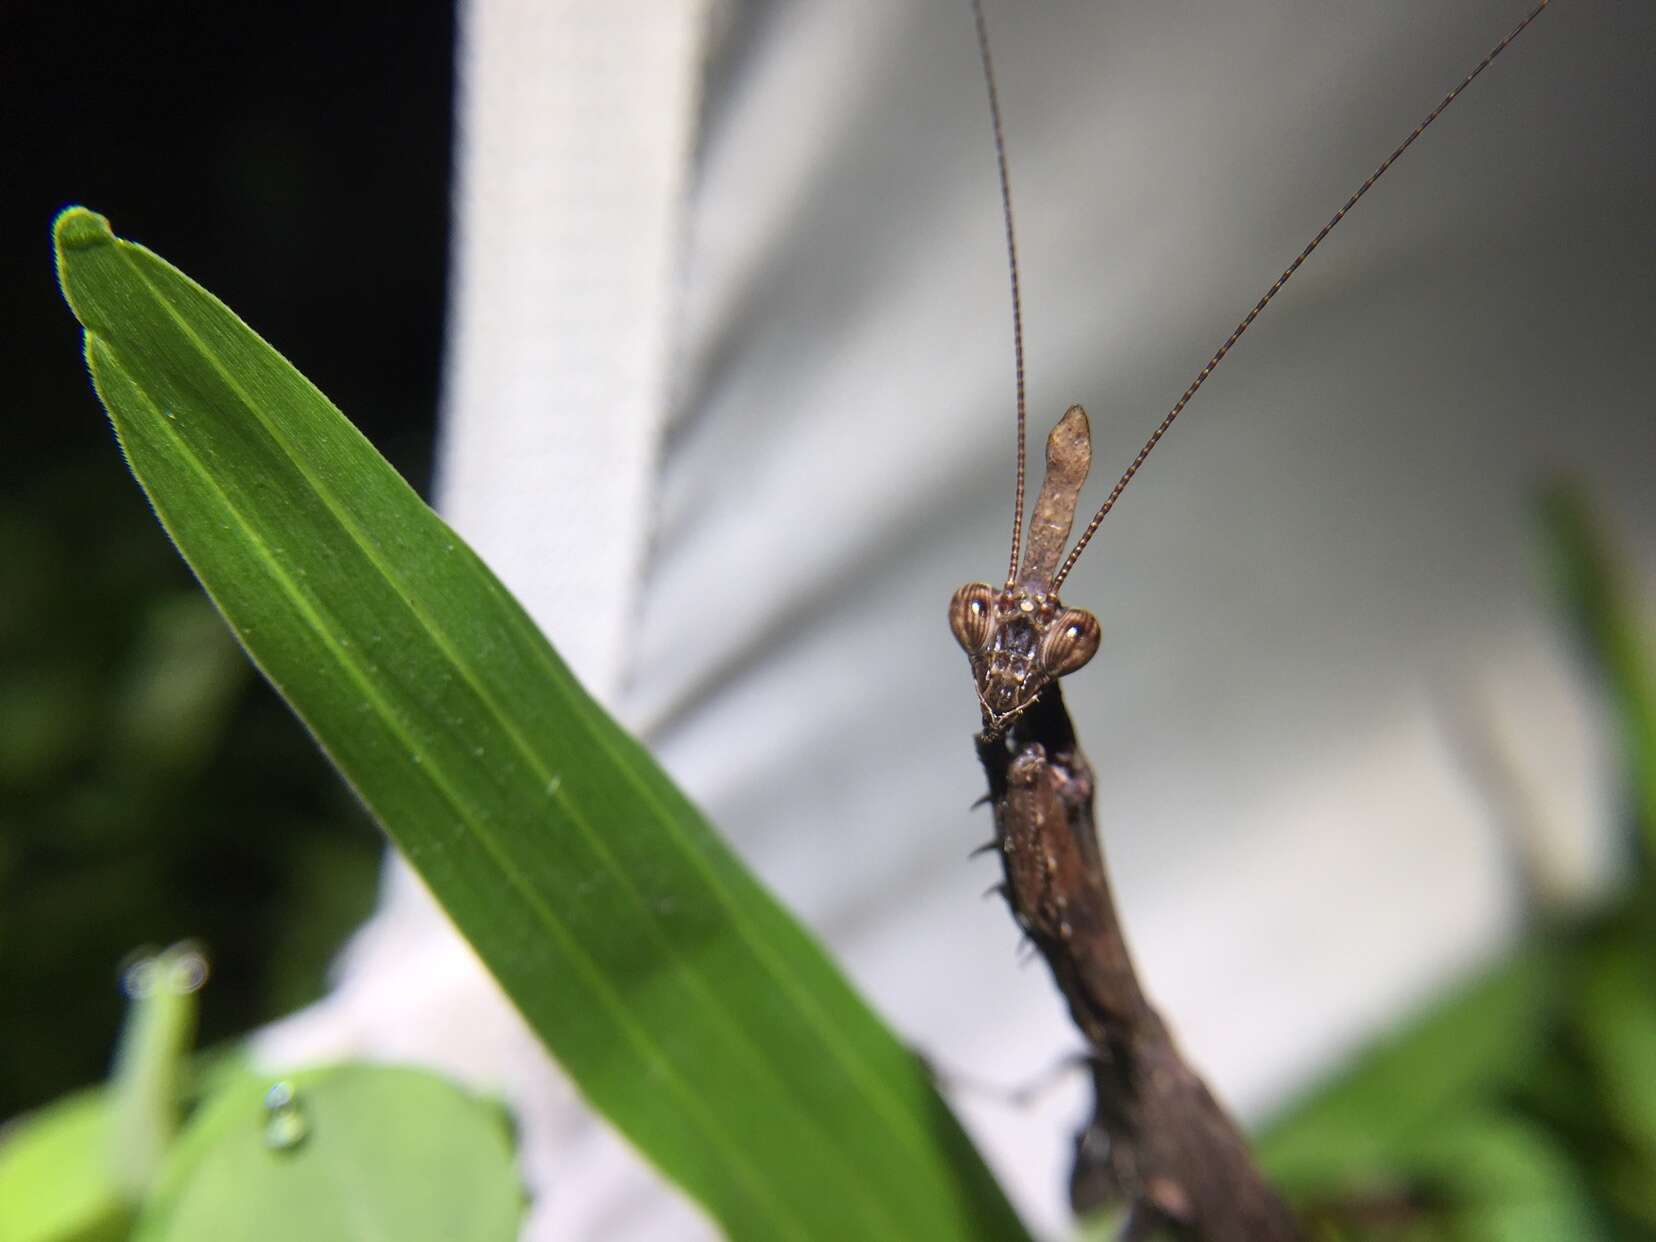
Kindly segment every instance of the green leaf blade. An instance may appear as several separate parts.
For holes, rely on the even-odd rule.
[[[736,1236],[1023,1236],[1015,1217],[917,1063],[868,1010],[805,932],[756,884],[648,756],[589,699],[507,591],[315,388],[214,298],[147,250],[115,238],[101,217],[73,208],[57,222],[60,281],[87,334],[87,362],[131,465],[170,534],[251,654],[390,832],[529,1020],[593,1102]]]

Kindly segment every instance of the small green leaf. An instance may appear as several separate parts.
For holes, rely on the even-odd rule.
[[[0,1242],[112,1242],[125,1236],[133,1217],[109,1165],[110,1108],[107,1094],[100,1090],[88,1090],[60,1100],[11,1124],[0,1136]]]
[[[278,1083],[268,1078],[239,1077],[204,1103],[185,1129],[137,1223],[133,1242],[450,1242],[512,1242],[518,1232],[525,1200],[515,1172],[511,1133],[500,1109],[427,1072],[399,1067],[344,1065],[294,1074]]]
[[[323,396],[220,302],[143,247],[115,239],[103,217],[73,207],[56,222],[60,283],[86,334],[86,358],[131,466],[165,526],[253,658],[321,742],[540,1035],[595,1105],[736,1237],[1023,1237],[1018,1221],[918,1062],[881,1024],[807,934],[756,883],[648,755],[590,700],[507,591]]]

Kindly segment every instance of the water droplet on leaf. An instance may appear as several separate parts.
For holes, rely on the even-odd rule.
[[[265,1117],[264,1128],[264,1141],[268,1147],[281,1151],[289,1151],[299,1146],[309,1134],[309,1125],[302,1111],[298,1097],[292,1085],[285,1081],[277,1081],[267,1091],[264,1098]]]

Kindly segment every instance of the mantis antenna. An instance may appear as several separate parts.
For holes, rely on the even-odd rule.
[[[1286,283],[1370,189],[1477,77],[1481,75],[1546,8],[1550,0],[1542,0],[1437,104],[1399,145],[1380,163],[1276,279],[1203,366],[1130,463],[1084,529],[1053,578],[1050,589],[1056,594],[1100,525],[1150,454],[1212,373]],[[1012,297],[1017,391],[1017,481],[1009,585],[1016,577],[1024,511],[1026,456],[1025,370],[1021,323],[1021,305],[1008,172],[1000,112],[981,0],[972,0],[977,36],[989,99],[1000,182]]]

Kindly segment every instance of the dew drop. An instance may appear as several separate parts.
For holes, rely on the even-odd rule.
[[[299,1146],[308,1137],[309,1125],[303,1113],[295,1090],[289,1082],[277,1081],[267,1091],[264,1098],[265,1119],[263,1135],[266,1146],[279,1151],[290,1151]]]

